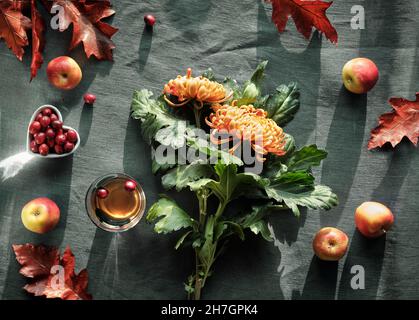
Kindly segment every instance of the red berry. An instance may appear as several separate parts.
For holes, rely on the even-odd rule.
[[[52,112],[51,108],[46,108],[44,110],[43,108],[42,114],[45,116],[49,116],[47,117],[51,116]]]
[[[70,142],[66,142],[64,145],[64,151],[68,153],[72,151],[74,148],[74,143]]]
[[[64,134],[58,134],[55,139],[56,144],[62,145],[63,144],[66,142],[66,138]]]
[[[54,146],[54,150],[56,154],[63,154],[64,151],[62,146],[57,144]]]
[[[53,115],[52,113],[50,117],[51,123],[58,120],[58,116],[57,115],[53,113]]]
[[[43,116],[42,113],[40,113],[36,116],[35,120],[39,122],[41,121],[39,120],[41,120]]]
[[[36,121],[32,122],[29,128],[29,132],[32,134],[38,133],[41,129],[41,125],[40,122]]]
[[[86,93],[83,97],[86,104],[94,104],[96,100],[96,96],[95,95],[90,93]]]
[[[32,140],[30,143],[30,150],[35,153],[38,153],[38,146],[35,140]]]
[[[47,138],[52,139],[54,139],[56,134],[55,135],[55,131],[51,128],[49,128],[46,130],[46,134]]]
[[[44,143],[46,139],[46,134],[43,132],[41,132],[39,133],[35,135],[34,134],[34,139],[38,145],[40,145]]]
[[[61,129],[63,125],[63,122],[58,120],[56,120],[51,123],[53,124],[51,124],[54,129],[57,130]],[[58,132],[57,133],[58,135]]]
[[[53,148],[55,145],[55,140],[53,139],[47,139],[47,146],[48,144],[49,148]]]
[[[107,189],[103,188],[99,188],[97,191],[97,196],[102,199],[105,199],[108,195],[109,193]]]
[[[70,143],[71,142],[75,143],[77,140],[77,133],[73,130],[69,129],[67,133],[66,137],[67,135],[67,139]]]
[[[136,182],[132,180],[127,180],[125,183],[125,189],[130,192],[135,190],[136,188]]]
[[[49,148],[47,144],[41,144],[39,147],[39,153],[44,156],[48,155],[49,151]]]
[[[144,21],[148,27],[152,27],[155,24],[156,20],[154,16],[149,14],[144,16]]]
[[[41,126],[44,128],[48,127],[51,121],[50,118],[51,117],[45,116],[44,115],[40,121]]]

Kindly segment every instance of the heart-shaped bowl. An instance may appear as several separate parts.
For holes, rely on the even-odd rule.
[[[38,114],[45,109],[48,108],[52,109],[58,117],[59,120],[63,122],[62,114],[60,112],[55,106],[49,105],[44,105],[35,110],[35,111],[32,116],[29,123],[27,130],[27,152],[32,155],[37,157],[44,158],[62,158],[70,155],[74,153],[78,148],[80,144],[80,137],[78,131],[71,127],[67,126],[63,124],[63,129],[66,130],[70,130],[70,129],[75,131],[77,135],[77,142],[74,147],[73,150],[67,153],[60,154],[52,153],[45,156],[40,155],[39,153],[35,153],[30,150],[30,146],[31,138],[29,131],[30,126],[31,124],[35,119]]]

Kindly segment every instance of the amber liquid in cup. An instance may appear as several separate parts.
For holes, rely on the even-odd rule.
[[[99,227],[107,231],[118,232],[128,230],[137,224],[143,215],[145,207],[145,198],[144,193],[140,185],[136,182],[136,188],[130,191],[126,190],[125,183],[129,180],[135,181],[132,178],[124,174],[112,174],[101,178],[93,183],[88,192],[86,199],[86,207],[89,215],[93,222]],[[99,197],[97,193],[100,188],[108,190],[108,195],[104,198]]]

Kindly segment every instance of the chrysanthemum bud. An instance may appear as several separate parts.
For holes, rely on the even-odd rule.
[[[242,98],[245,102],[246,104],[250,104],[255,102],[257,98],[260,94],[260,92],[259,90],[254,83],[249,83],[244,89]]]

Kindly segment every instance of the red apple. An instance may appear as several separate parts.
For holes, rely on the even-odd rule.
[[[330,227],[325,227],[318,231],[313,240],[313,249],[317,257],[322,260],[329,261],[337,261],[341,259],[345,254],[347,250],[349,241],[347,235],[342,231],[336,228]]]
[[[43,197],[41,198],[37,198],[27,203],[23,208],[21,214],[21,218],[24,225],[27,229],[33,232],[42,234],[47,232],[51,230],[56,226],[59,221],[60,217],[60,210],[55,202],[47,198]]]
[[[384,205],[380,203],[376,202],[364,202],[356,209],[355,214],[355,222],[356,226],[360,233],[367,237],[371,238],[375,238],[380,236],[386,233],[390,229],[394,222],[394,216],[390,209]]]
[[[56,87],[60,89],[66,90],[70,90],[76,87],[80,82],[82,78],[82,72],[79,66],[75,60],[70,57],[66,56],[60,56],[50,61],[47,67],[47,74],[49,82]]]
[[[379,72],[377,67],[374,62],[369,59],[365,58],[356,58],[347,62],[344,66],[342,72],[342,77],[344,85],[346,89],[353,93],[360,94],[365,93],[371,90],[375,85],[378,80],[379,76]]]

